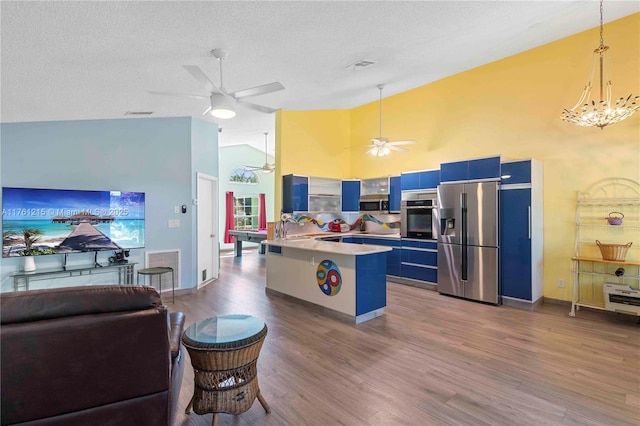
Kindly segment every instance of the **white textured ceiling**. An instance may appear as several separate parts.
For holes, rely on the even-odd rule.
[[[323,1],[224,1],[76,2],[46,1],[42,2],[6,1],[0,2],[1,38],[0,50],[1,82],[0,121],[10,122],[123,118],[126,111],[153,111],[153,117],[199,116],[209,104],[207,100],[153,96],[145,90],[208,94],[181,66],[186,63],[200,66],[214,82],[219,81],[218,63],[209,52],[214,48],[229,48],[229,57],[224,63],[224,85],[230,92],[279,80],[286,88],[282,91],[249,99],[255,103],[288,110],[334,109],[352,108],[378,99],[377,83],[386,83],[384,97],[517,53],[599,25],[599,6],[597,1]],[[264,150],[264,132],[269,130],[269,151],[273,151],[274,116],[239,108],[237,117],[221,121],[220,145],[247,143]],[[640,11],[640,1],[605,1],[605,23]],[[345,67],[361,59],[376,60],[376,65],[355,72]],[[585,56],[599,43],[594,39],[593,46],[585,46]]]

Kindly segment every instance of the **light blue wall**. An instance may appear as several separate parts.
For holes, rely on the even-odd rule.
[[[257,196],[261,193],[265,193],[267,221],[274,221],[274,185],[275,173],[265,174],[258,171],[256,173],[259,179],[260,183],[257,185],[229,182],[229,178],[234,169],[244,166],[262,166],[265,162],[265,153],[247,145],[230,146],[220,147],[220,169],[220,211],[219,215],[220,221],[221,249],[228,249],[233,248],[233,244],[224,244],[225,206],[225,195],[227,191],[233,191],[235,197],[240,197]],[[274,163],[274,158],[270,155],[266,157],[270,164]],[[249,246],[256,245],[251,243],[243,243]]]
[[[191,200],[196,197],[195,173],[200,172],[217,177],[217,125],[188,117],[20,123],[4,123],[0,124],[1,156],[0,182],[2,186],[73,189],[139,191],[146,193],[145,249],[131,250],[130,260],[143,267],[145,251],[180,249],[182,259],[180,282],[182,288],[194,287],[197,282],[195,264],[196,251],[195,228],[195,209],[189,209],[188,214],[174,213],[174,205],[191,205]],[[2,258],[1,263],[1,291],[13,290],[13,282],[8,274],[22,268],[22,258]],[[112,282],[117,278],[109,274],[64,279],[65,283]],[[36,256],[37,269],[61,266],[61,255]],[[61,279],[34,281],[31,288],[61,286]],[[168,228],[169,219],[180,219],[181,227]],[[86,264],[85,254],[69,256],[75,261]],[[99,253],[99,261],[106,263],[111,252]]]

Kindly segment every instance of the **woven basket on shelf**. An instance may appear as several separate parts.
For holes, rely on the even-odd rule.
[[[604,260],[619,261],[625,261],[626,256],[628,250],[632,244],[632,242],[625,244],[608,244],[602,243],[598,240],[595,241],[600,250]]]

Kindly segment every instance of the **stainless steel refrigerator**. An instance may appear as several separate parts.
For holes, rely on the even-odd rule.
[[[442,293],[494,304],[500,304],[498,275],[499,267],[498,223],[499,219],[498,202],[499,186],[498,182],[488,182],[440,184],[437,193],[440,226],[438,240],[438,291]]]

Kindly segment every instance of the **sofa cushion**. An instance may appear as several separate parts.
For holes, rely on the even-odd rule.
[[[2,325],[64,317],[115,312],[135,311],[162,306],[161,298],[153,287],[137,286],[104,285],[100,286],[68,287],[56,289],[37,290],[3,293],[0,299],[0,321]]]

